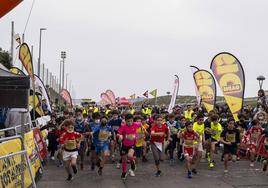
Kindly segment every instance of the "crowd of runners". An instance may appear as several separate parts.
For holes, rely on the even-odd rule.
[[[165,107],[150,106],[146,104],[136,108],[120,109],[116,107],[107,106],[106,108],[101,108],[95,105],[77,108],[72,111],[64,111],[62,116],[58,117],[54,114],[51,115],[51,120],[48,125],[41,129],[48,129],[48,148],[51,160],[56,160],[59,166],[64,166],[67,173],[67,180],[71,181],[78,170],[86,170],[85,165],[85,159],[90,160],[90,169],[97,172],[101,177],[106,161],[111,160],[117,168],[122,170],[121,178],[125,179],[127,175],[135,176],[135,171],[140,169],[139,163],[152,163],[155,167],[155,177],[162,176],[161,165],[166,155],[169,159],[170,165],[174,165],[177,159],[185,163],[187,177],[191,178],[198,173],[198,168],[201,158],[205,156],[208,162],[208,168],[213,169],[220,161],[215,162],[215,155],[219,155],[224,164],[224,173],[228,173],[228,169],[229,161],[249,160],[249,168],[253,167],[256,161],[263,163],[263,171],[267,170],[267,162],[266,158],[268,149],[267,106],[263,94],[259,92],[259,99],[256,107],[244,106],[241,112],[238,116],[239,120],[236,122],[227,105],[216,106],[214,110],[207,113],[204,108],[196,105],[178,105],[173,108],[173,112],[168,113]],[[148,154],[153,154],[153,161],[148,159]]]

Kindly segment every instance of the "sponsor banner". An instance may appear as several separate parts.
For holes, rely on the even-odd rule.
[[[43,132],[42,134],[38,128],[34,128],[33,130],[34,138],[38,148],[38,151],[42,160],[44,160],[46,158],[47,154],[47,146],[45,141],[46,133]]]
[[[112,102],[110,98],[107,94],[108,93],[101,93],[100,98],[101,96],[102,101],[101,99],[101,103],[104,105],[108,105],[113,103]]]
[[[115,105],[116,103],[116,99],[114,94],[112,90],[108,89],[105,93],[107,94],[110,99],[110,100],[112,103],[112,105]]]
[[[195,84],[195,90],[197,101],[197,105],[200,106],[201,104],[201,97]],[[195,72],[199,70],[200,69],[195,66],[190,66],[192,74],[194,75]]]
[[[61,93],[60,94],[61,96],[66,102],[68,104],[72,107],[72,99],[70,94],[66,89],[62,89]]]
[[[233,55],[229,53],[225,52],[224,52],[215,56],[212,61],[210,67],[221,89],[225,99],[236,121],[238,121],[238,114],[241,110],[243,105],[244,96],[245,82],[244,71],[242,66],[238,59]]]
[[[19,58],[23,65],[26,70],[31,78],[34,79],[34,74],[33,69],[32,58],[29,47],[28,46],[26,43],[22,43],[20,46],[19,51]]]
[[[194,78],[197,89],[199,94],[200,94],[202,103],[208,112],[209,112],[214,109],[215,104],[216,100],[216,84],[214,79],[210,72],[209,72],[205,70],[199,70],[194,73]]]
[[[178,94],[179,88],[179,78],[176,74],[175,77],[175,78],[173,90],[171,100],[168,108],[168,112],[170,113],[172,112],[175,105],[176,99]]]

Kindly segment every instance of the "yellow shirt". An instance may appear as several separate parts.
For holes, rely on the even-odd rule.
[[[205,127],[204,123],[200,125],[196,122],[193,124],[193,129],[200,137],[200,143],[202,140],[203,136],[205,132]],[[196,140],[194,144],[197,144],[197,142]]]
[[[137,140],[136,147],[142,147],[143,146],[144,136],[143,129],[141,125],[137,130]]]
[[[216,133],[213,137],[213,135],[210,137],[218,141],[220,140],[220,137],[223,130],[222,129],[222,125],[220,123],[214,124],[212,121],[211,124],[211,128],[212,132]]]
[[[194,113],[191,109],[191,111],[186,110],[185,112],[184,110],[184,115],[185,119],[192,120],[192,114]]]

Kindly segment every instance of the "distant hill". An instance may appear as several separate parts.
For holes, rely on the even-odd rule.
[[[196,96],[184,96],[178,95],[176,100],[176,104],[187,104],[192,103],[192,104],[196,103]],[[169,105],[171,99],[171,95],[167,95],[165,96],[161,96],[157,97],[157,105]],[[248,98],[245,98],[244,103],[244,105],[252,105],[252,106],[256,105],[257,97],[252,97]],[[216,100],[217,105],[218,104],[221,104],[225,103],[224,97],[220,96],[218,96]],[[150,105],[154,105],[156,100],[155,98],[152,98],[148,99],[144,99],[144,101],[148,102]],[[144,102],[140,101],[139,102],[135,102],[136,105],[142,104]]]

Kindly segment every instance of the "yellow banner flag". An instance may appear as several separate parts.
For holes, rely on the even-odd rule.
[[[19,54],[19,58],[29,75],[33,80],[34,78],[34,74],[33,70],[32,57],[30,50],[27,44],[25,43],[24,43],[20,45]]]
[[[224,52],[215,56],[212,61],[210,67],[222,91],[226,101],[232,113],[235,120],[238,121],[238,114],[241,110],[243,105],[244,94],[245,84],[245,80],[244,71],[242,66],[238,59],[233,55],[229,53],[225,52]]]
[[[194,73],[194,78],[197,90],[200,95],[202,104],[203,104],[207,111],[208,112],[209,112],[214,109],[215,104],[216,100],[216,86],[215,81],[211,73],[205,70],[199,70]]]

